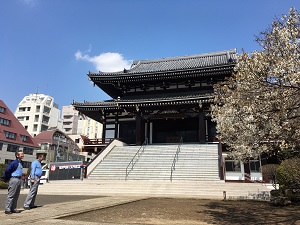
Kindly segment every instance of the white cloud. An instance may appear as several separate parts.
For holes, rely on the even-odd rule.
[[[123,70],[124,68],[129,69],[133,61],[124,59],[125,58],[121,55],[122,54],[109,52],[105,53],[101,53],[100,55],[96,56],[91,56],[88,54],[90,51],[85,52],[87,53],[82,53],[81,51],[77,51],[75,54],[76,59],[79,60],[87,61],[93,63],[96,69],[96,70],[104,72],[114,72]]]

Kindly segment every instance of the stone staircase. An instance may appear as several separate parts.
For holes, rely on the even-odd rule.
[[[131,171],[131,164],[128,169],[128,175],[126,178],[126,169],[133,157],[141,146],[128,146],[114,147],[102,162],[100,162],[88,177],[90,179],[113,180],[170,180],[171,172],[171,168],[178,145],[148,145],[141,154],[138,160]],[[210,180],[215,181],[219,180],[218,163],[218,144],[182,144],[180,150],[178,160],[175,165],[175,170],[172,174],[172,180]]]
[[[88,177],[88,179],[114,180],[125,180],[126,172],[126,168],[131,160],[139,149],[141,147],[139,146],[121,146],[119,147],[114,147],[109,153],[104,160],[100,162]]]
[[[126,176],[126,168],[133,157],[141,146],[121,146],[115,147],[105,156],[101,160],[93,170],[87,179],[79,180],[69,180],[51,181],[39,187],[39,194],[85,195],[104,196],[113,196],[117,195],[128,196],[157,197],[170,197],[191,198],[214,199],[223,199],[226,194],[226,199],[268,199],[270,191],[273,187],[259,183],[241,183],[225,182],[219,179],[218,166],[218,148],[216,144],[202,144],[204,145],[183,144],[173,171],[172,181],[170,180],[171,166],[177,149],[177,145],[148,145],[134,166],[133,170],[129,172],[128,179],[125,180]]]
[[[178,156],[178,160],[175,165],[175,169],[172,174],[172,180],[205,180],[216,181],[220,180],[219,174],[218,151],[218,144],[192,144],[190,145],[186,144],[182,144],[180,152]]]
[[[175,154],[177,149],[177,145],[148,145],[145,149],[143,153],[128,175],[127,180],[170,180],[171,167],[173,160]]]

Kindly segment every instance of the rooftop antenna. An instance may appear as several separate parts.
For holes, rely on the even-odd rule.
[[[35,101],[37,101],[38,90],[38,86],[37,89],[37,90],[35,94]]]

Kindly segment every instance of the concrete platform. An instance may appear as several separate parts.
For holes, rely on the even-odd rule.
[[[100,224],[88,222],[63,220],[58,218],[70,215],[78,214],[89,211],[122,204],[137,201],[145,198],[142,197],[132,197],[116,196],[111,197],[104,197],[85,200],[53,204],[45,205],[45,206],[34,209],[23,211],[21,213],[17,213],[8,215],[4,214],[4,212],[0,214],[0,225],[14,225],[19,224],[26,225],[28,224],[35,225],[72,224],[88,224]]]

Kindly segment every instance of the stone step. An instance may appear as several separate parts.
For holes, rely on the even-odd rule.
[[[172,182],[168,180],[164,181],[150,181],[128,180],[127,181],[121,180],[109,180],[85,179],[82,181],[78,180],[58,181],[51,181],[48,183],[39,186],[39,194],[71,194],[69,193],[80,195],[99,195],[103,196],[108,195],[128,195],[163,196],[187,197],[212,198],[223,198],[223,191],[226,191],[227,198],[231,198],[246,197],[253,194],[270,193],[268,192],[274,188],[263,184],[255,183],[226,183],[223,181],[203,181],[205,180],[181,181],[173,180]]]

